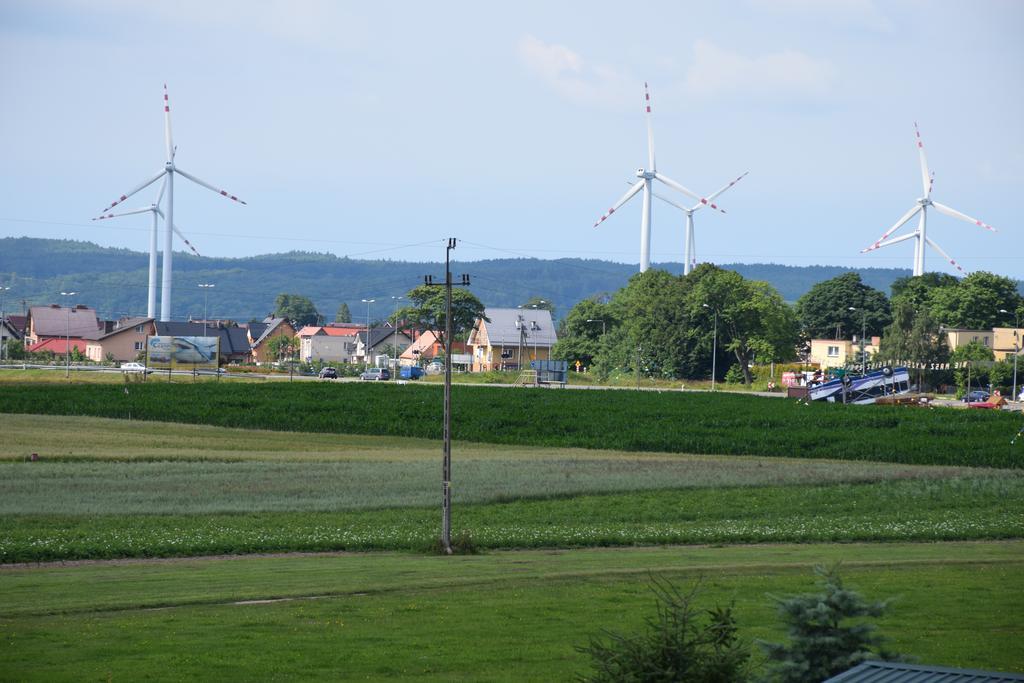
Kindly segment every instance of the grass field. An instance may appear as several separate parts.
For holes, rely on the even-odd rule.
[[[1011,447],[1011,438],[1020,428],[1020,416],[999,411],[927,410],[885,406],[806,405],[778,399],[738,395],[667,392],[521,390],[468,385],[453,392],[453,438],[469,442],[654,452],[777,456],[1024,468],[1024,439]],[[6,384],[0,395],[0,412],[103,417],[311,433],[361,434],[439,439],[441,434],[440,387],[408,384],[313,383],[247,384],[214,383],[172,385],[150,382],[129,387],[89,385]]]
[[[6,436],[0,452],[0,562],[261,552],[354,550],[423,550],[437,538],[439,459],[437,443],[414,439],[283,433],[77,417],[0,415],[0,427]],[[458,444],[453,455],[455,528],[482,548],[568,547],[668,543],[713,543],[999,539],[1024,536],[1024,471],[732,456],[701,456]],[[64,429],[78,436],[42,453],[39,462],[24,462],[24,454],[35,438]]]
[[[613,549],[507,552],[449,558],[392,554],[249,558],[0,569],[4,595],[0,615],[0,678],[13,680],[164,679],[245,680],[380,679],[397,677],[424,680],[566,680],[587,669],[587,659],[573,649],[604,628],[634,630],[654,608],[648,585],[652,572],[685,586],[702,579],[702,606],[735,602],[743,638],[782,638],[769,596],[813,591],[812,563],[842,561],[845,582],[874,599],[895,598],[894,607],[879,625],[897,650],[934,664],[1012,670],[1024,670],[1023,632],[1018,615],[1024,612],[1024,594],[1014,589],[1024,576],[1024,543],[1013,541],[995,543],[879,544]]]

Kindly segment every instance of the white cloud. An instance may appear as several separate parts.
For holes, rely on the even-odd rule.
[[[726,95],[746,94],[788,97],[816,97],[828,93],[837,75],[837,68],[827,59],[816,59],[799,51],[790,49],[749,57],[722,48],[707,40],[697,40],[694,46],[694,61],[686,72],[685,87],[689,94],[709,98]]]
[[[637,89],[637,82],[614,68],[602,65],[588,65],[580,54],[563,45],[547,43],[531,35],[526,35],[519,41],[518,54],[523,64],[537,75],[559,95],[577,103],[598,104],[617,107],[621,105],[631,89]]]

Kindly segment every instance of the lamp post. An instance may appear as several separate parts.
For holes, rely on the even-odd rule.
[[[395,355],[394,370],[397,376],[399,363],[398,360],[399,353],[398,350],[398,320],[397,313],[398,301],[403,299],[403,296],[392,296],[391,298],[394,303],[394,351]]]
[[[714,311],[713,349],[712,362],[712,385],[711,390],[714,391],[716,384],[716,371],[717,349],[717,325],[718,309],[716,308],[712,309],[707,303],[701,305],[705,308],[708,308]]]
[[[860,346],[862,369],[862,374],[867,374],[866,365],[866,352],[865,347],[866,325],[866,309],[862,308],[861,310],[862,314],[862,333],[860,342]],[[857,308],[852,306],[847,309],[852,312],[859,310]]]
[[[1014,314],[1015,318],[1014,331],[1014,354],[1013,377],[1013,386],[1011,400],[1017,400],[1018,396],[1017,391],[1017,361],[1020,349],[1019,342],[1019,337],[1020,319],[1019,314],[1015,310]],[[999,309],[999,312],[1008,315],[1008,311],[1004,309]]]
[[[209,290],[216,286],[213,284],[206,283],[202,284],[198,284],[198,287],[203,289],[204,293],[204,321],[203,336],[206,337],[207,335],[208,306],[208,300]]]
[[[4,307],[4,300],[5,292],[10,290],[10,286],[0,286],[0,362],[3,361],[7,337],[5,332],[7,325],[7,320]]]
[[[71,308],[66,306],[66,379],[70,379],[70,318]],[[61,296],[66,297],[74,296],[78,292],[64,292],[60,292]]]
[[[375,299],[363,299],[360,301],[367,304],[366,329],[366,343],[364,351],[364,366],[369,367],[368,359],[369,361],[370,341],[370,305],[375,302]]]
[[[602,337],[606,332],[606,321],[603,319],[587,319],[586,322],[589,323],[600,322],[602,325]]]

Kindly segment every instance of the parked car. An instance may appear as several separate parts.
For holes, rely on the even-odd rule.
[[[967,403],[984,402],[990,398],[989,392],[984,390],[973,390],[964,396],[962,400]]]
[[[399,371],[399,378],[409,380],[415,380],[421,378],[425,373],[421,367],[417,366],[402,366]]]
[[[389,370],[385,368],[370,368],[360,374],[360,380],[374,381],[389,380],[391,375]]]
[[[321,369],[318,375],[319,379],[338,379],[338,374],[336,368],[327,366]]]
[[[130,373],[128,372],[137,373],[153,372],[147,369],[145,365],[137,362],[127,362],[120,365],[121,372]]]

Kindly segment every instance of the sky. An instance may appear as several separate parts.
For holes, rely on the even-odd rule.
[[[308,0],[139,2],[130,0],[1,0],[0,10],[0,235],[69,238],[146,251],[148,216],[91,223],[115,198],[159,171],[164,163],[163,84],[169,88],[177,166],[247,201],[244,207],[179,178],[175,187],[175,222],[202,255],[239,257],[296,250],[411,261],[443,261],[445,238],[458,237],[457,259],[580,257],[639,263],[640,197],[636,197],[597,228],[592,225],[627,189],[626,183],[648,160],[642,84],[649,82],[658,170],[704,196],[745,171],[750,174],[718,200],[728,213],[697,212],[696,253],[698,261],[911,268],[912,241],[860,255],[923,194],[913,126],[917,121],[935,180],[932,198],[998,228],[996,233],[929,211],[928,235],[965,268],[1024,278],[1024,226],[1014,199],[1024,183],[1024,3],[1013,1],[738,0],[722,3],[671,2],[355,3]],[[656,200],[652,224],[652,262],[683,260],[682,212]],[[155,185],[125,202],[127,208],[148,205],[157,195]],[[927,269],[957,273],[938,253],[928,251]]]

